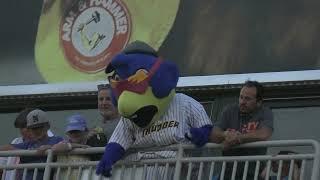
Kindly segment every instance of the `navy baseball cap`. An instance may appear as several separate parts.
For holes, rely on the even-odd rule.
[[[67,124],[65,132],[74,131],[74,130],[85,131],[87,130],[87,126],[86,119],[82,116],[78,114],[77,115],[73,115],[67,118]]]

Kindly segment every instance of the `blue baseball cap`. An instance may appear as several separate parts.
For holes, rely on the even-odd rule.
[[[74,115],[73,115],[67,118],[67,124],[65,132],[73,131],[74,130],[85,131],[87,130],[87,126],[86,119],[82,116],[78,114]]]

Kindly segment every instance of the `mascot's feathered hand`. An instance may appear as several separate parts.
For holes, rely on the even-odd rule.
[[[125,151],[122,146],[116,143],[108,143],[105,149],[105,152],[101,160],[98,165],[96,170],[96,174],[99,175],[101,174],[106,177],[111,177],[111,175],[112,165],[122,158],[123,154],[124,156]]]
[[[204,145],[209,141],[209,137],[211,132],[213,128],[213,126],[211,125],[205,125],[205,126],[198,128],[191,128],[189,132],[185,134],[185,137],[198,147],[202,147]]]
[[[113,58],[105,71],[108,76],[109,83],[111,86],[111,93],[113,103],[117,108],[121,116],[126,118],[133,122],[137,126],[141,128],[145,128],[153,124],[167,109],[171,101],[175,94],[175,90],[179,76],[178,68],[175,64],[164,60],[159,57],[154,49],[145,43],[140,41],[135,41],[127,46],[124,50]],[[112,165],[124,155],[124,149],[120,144],[114,143],[109,143],[106,147],[104,155],[98,165],[96,172],[98,175],[101,174],[110,178]]]

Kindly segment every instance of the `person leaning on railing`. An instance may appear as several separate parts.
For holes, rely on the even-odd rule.
[[[65,132],[66,132],[67,138],[63,141],[59,143],[54,145],[52,148],[53,153],[58,154],[57,158],[57,162],[64,163],[90,161],[96,161],[101,159],[102,154],[82,155],[70,155],[66,153],[76,148],[100,147],[104,147],[107,143],[107,140],[103,133],[101,134],[92,134],[89,138],[89,133],[86,120],[81,114],[77,114],[71,116],[67,118],[67,124]],[[60,173],[59,177],[55,177],[60,180],[66,179],[70,180],[77,179],[79,171],[75,169],[71,171],[69,177],[67,177],[67,173],[66,169],[62,169]],[[55,175],[58,176],[58,174]]]
[[[107,140],[104,134],[94,134],[89,137],[88,134],[87,120],[81,115],[80,114],[76,114],[67,118],[67,124],[65,132],[66,132],[67,138],[59,143],[54,145],[51,150],[55,153],[63,153],[68,152],[76,148],[98,147],[103,147],[107,144]],[[95,161],[100,160],[101,156],[102,155],[91,155],[89,160]]]
[[[30,157],[26,156],[24,157],[20,157],[20,163],[42,163],[46,162],[47,158],[48,157],[44,156],[46,150],[50,149],[52,145],[53,145],[63,140],[61,137],[55,136],[49,137],[47,133],[50,127],[50,123],[45,112],[39,109],[36,109],[27,114],[27,128],[30,132],[30,140],[26,141],[16,144],[11,144],[0,146],[0,151],[17,150],[19,149],[24,150],[37,150],[38,157]],[[33,169],[28,169],[26,176],[26,180],[33,180],[33,173],[34,173]],[[44,169],[39,169],[37,175],[36,180],[43,180]],[[21,172],[18,173],[21,175]]]
[[[32,111],[36,109],[34,108],[26,108],[20,112],[16,118],[14,122],[14,127],[18,129],[19,129],[20,134],[21,136],[16,138],[11,141],[11,144],[16,144],[28,141],[28,140],[32,140],[30,138],[31,135],[30,132],[27,127],[27,119],[26,121],[27,115]],[[2,165],[12,165],[19,164],[20,160],[20,158],[18,157],[10,157],[6,158],[3,158],[3,161],[4,160]],[[4,180],[9,180],[13,179],[13,170],[7,170],[9,171],[4,171],[2,176]],[[47,132],[48,136],[52,138],[53,134],[49,129]]]
[[[263,97],[263,88],[261,84],[256,81],[246,81],[240,92],[239,103],[227,106],[223,111],[212,131],[210,137],[211,142],[222,143],[224,146],[223,156],[240,156],[261,155],[266,154],[266,148],[246,148],[232,149],[232,147],[245,143],[268,140],[271,136],[273,131],[273,115],[270,109],[262,105]],[[248,171],[247,180],[250,180],[254,178],[255,162],[249,163],[249,167]],[[232,173],[233,163],[227,163],[227,166],[225,174],[225,179],[230,179]],[[244,163],[239,163],[237,170],[236,179],[242,179]]]

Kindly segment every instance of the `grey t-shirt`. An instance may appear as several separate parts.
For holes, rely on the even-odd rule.
[[[262,106],[254,112],[249,114],[242,114],[240,113],[238,104],[234,104],[227,106],[223,111],[218,121],[215,125],[225,131],[226,130],[234,130],[244,134],[250,132],[257,130],[255,129],[259,129],[262,127],[269,127],[272,131],[273,129],[273,116],[272,112],[269,107]]]
[[[226,107],[223,111],[216,124],[214,125],[225,131],[228,130],[233,131],[237,131],[243,134],[247,133],[252,132],[263,127],[267,127],[273,130],[273,114],[269,107],[262,106],[254,112],[249,114],[242,114],[240,113],[238,104],[233,104]],[[238,149],[233,149],[223,152],[223,156],[238,156],[257,155],[261,155],[266,154],[266,148],[240,148]],[[249,163],[248,178],[249,180],[254,173],[255,163]],[[239,163],[237,170],[237,178],[242,178],[243,166],[244,163]],[[232,164],[228,163],[227,167],[227,174],[232,174],[228,172],[228,171],[232,171]],[[225,178],[228,179],[228,177]]]
[[[106,136],[108,140],[108,142],[110,138],[120,119],[121,118],[116,118],[118,119],[109,120],[102,124],[102,126],[104,133]]]

